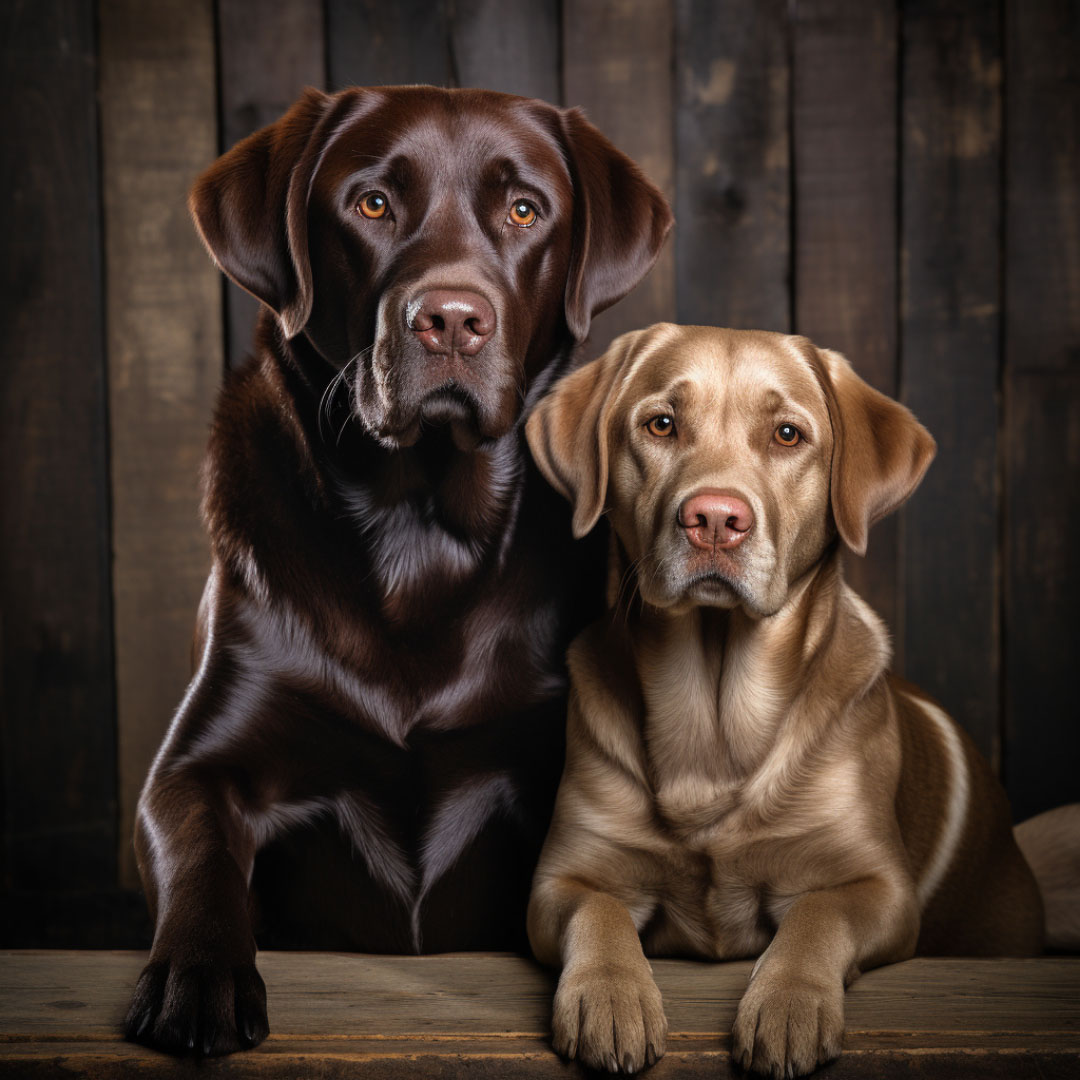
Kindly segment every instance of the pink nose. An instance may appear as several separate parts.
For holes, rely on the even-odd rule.
[[[679,509],[678,522],[686,529],[689,542],[696,547],[708,550],[735,548],[746,538],[754,523],[753,513],[745,501],[727,492],[712,490],[703,490],[685,500]]]
[[[431,290],[416,298],[409,307],[408,326],[430,354],[476,356],[496,330],[496,315],[490,303],[478,293],[467,291]]]

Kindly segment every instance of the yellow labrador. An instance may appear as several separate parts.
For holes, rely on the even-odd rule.
[[[967,736],[923,693],[887,673],[891,650],[884,625],[842,579],[841,546],[863,553],[869,527],[911,495],[935,453],[935,442],[907,409],[866,385],[842,356],[790,335],[662,324],[620,337],[605,355],[560,382],[527,423],[529,445],[543,473],[574,505],[574,532],[581,537],[608,511],[622,579],[614,579],[612,613],[573,642],[567,761],[553,820],[536,875],[529,912],[529,938],[540,961],[563,967],[552,1015],[556,1049],[593,1067],[634,1072],[663,1054],[667,1023],[645,953],[728,959],[760,955],[734,1022],[733,1055],[742,1066],[774,1076],[802,1075],[841,1052],[844,989],[862,970],[922,953],[1025,955],[1041,951],[1044,918],[1038,887],[1013,838],[1005,795]]]

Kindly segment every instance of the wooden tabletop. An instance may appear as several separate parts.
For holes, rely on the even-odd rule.
[[[0,951],[0,1077],[118,1077],[199,1076],[318,1078],[457,1077],[566,1077],[580,1074],[552,1053],[547,1037],[554,977],[527,960],[509,955],[463,954],[423,957],[385,957],[319,953],[261,953],[258,962],[268,988],[271,1036],[253,1051],[207,1062],[181,1062],[120,1040],[117,1027],[145,955],[135,952]],[[829,1080],[866,1077],[1080,1078],[1080,958],[1044,958],[1035,960],[915,960],[868,973],[848,992],[845,1053],[824,1075]],[[669,1019],[668,1053],[648,1077],[739,1075],[730,1063],[730,1026],[752,965],[653,961]]]

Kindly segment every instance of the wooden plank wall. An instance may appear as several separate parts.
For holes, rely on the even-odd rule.
[[[959,716],[982,750],[1001,766],[1000,732],[998,459],[1000,331],[1001,74],[1000,9],[992,0],[974,6],[962,0],[935,0],[906,5],[901,25],[903,109],[900,227],[901,305],[899,376],[903,399],[936,435],[939,454],[918,495],[903,516],[898,566],[899,619],[895,629],[907,672],[936,691]],[[948,633],[926,633],[947,616]]]
[[[898,388],[897,235],[897,163],[898,27],[895,6],[873,0],[805,0],[795,8],[792,49],[793,77],[792,114],[794,154],[792,231],[794,238],[794,328],[817,342],[845,353],[865,379],[881,391],[896,397]],[[902,639],[898,633],[898,518],[889,518],[874,527],[866,558],[849,557],[848,578],[894,631],[898,666],[903,668]]]
[[[1005,779],[1016,810],[1022,815],[1077,797],[1077,765],[1080,760],[1080,725],[1076,723],[1074,683],[1078,655],[1075,616],[1080,597],[1076,542],[1080,520],[1080,85],[1077,74],[1080,3],[1076,0],[1007,0],[1005,27],[1004,265],[1003,500]]]
[[[940,456],[908,509],[873,532],[868,559],[852,561],[850,575],[894,629],[897,668],[935,694],[962,722],[1005,779],[1018,817],[1079,797],[1080,736],[1070,708],[1080,581],[1073,552],[1080,498],[1080,109],[1075,57],[1080,46],[1080,0],[406,0],[392,5],[367,0],[3,0],[0,21],[9,122],[0,181],[9,211],[4,259],[0,519],[3,922],[7,944],[119,944],[141,933],[129,843],[135,797],[189,670],[188,644],[207,554],[196,511],[198,466],[215,389],[225,367],[243,359],[257,305],[212,270],[187,219],[184,197],[192,178],[221,151],[282,112],[303,87],[412,82],[484,86],[582,107],[671,197],[679,224],[656,269],[628,300],[597,320],[588,352],[595,354],[618,332],[658,319],[794,330],[847,353],[867,380],[908,402],[938,438]]]
[[[208,545],[198,526],[198,475],[210,414],[223,367],[222,286],[191,227],[185,196],[200,166],[217,153],[213,0],[104,0],[99,4],[101,73],[100,82],[107,290],[107,340],[112,478],[112,525],[122,882],[138,884],[129,837],[141,782],[191,674],[192,619],[209,567]]]
[[[325,87],[325,45],[322,0],[216,0],[221,150],[228,149],[241,139],[278,118],[295,101],[306,86]],[[259,302],[241,288],[223,278],[226,303],[226,351],[229,367],[236,367],[248,354]]]
[[[116,761],[109,554],[109,496],[98,134],[94,103],[97,66],[93,12],[80,0],[60,3],[5,5],[0,16],[0,75],[6,119],[0,178],[0,195],[7,210],[1,259],[4,270],[0,415],[0,695],[3,773],[3,880],[6,892],[85,892],[108,888],[116,877]]]

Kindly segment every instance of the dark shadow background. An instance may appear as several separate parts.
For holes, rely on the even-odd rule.
[[[939,440],[939,458],[905,512],[874,530],[868,560],[852,560],[850,575],[894,630],[897,669],[932,692],[970,732],[1004,779],[1018,818],[1080,797],[1076,695],[1080,444],[1080,2],[1064,0],[278,0],[0,0],[4,289],[0,293],[0,689],[3,855],[0,945],[140,945],[150,940],[128,838],[140,783],[189,675],[191,626],[209,559],[197,515],[197,475],[210,411],[224,367],[244,356],[255,303],[222,281],[197,242],[184,202],[192,178],[235,140],[282,113],[302,87],[417,82],[494,88],[579,106],[667,191],[679,223],[653,275],[593,328],[592,355],[619,331],[660,319],[798,331],[846,353],[866,379],[908,403]]]

